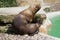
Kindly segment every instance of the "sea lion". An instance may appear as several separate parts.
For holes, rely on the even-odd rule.
[[[24,34],[33,35],[37,33],[38,33],[40,25],[37,23],[33,24],[35,23],[30,23],[26,25],[19,28],[20,32],[20,34]]]
[[[33,19],[32,23],[39,23],[41,26],[43,23],[43,22],[46,18],[46,14],[36,14]]]
[[[17,15],[16,16],[13,20],[13,25],[12,23],[13,28],[17,28],[15,29],[19,30],[20,34],[30,34],[31,33],[32,34],[36,32],[38,28],[36,25],[37,24],[31,24],[33,18],[37,11],[41,8],[39,4],[35,4],[29,7],[29,8],[24,10]]]
[[[48,30],[51,25],[51,23],[49,19],[47,19],[46,14],[36,14],[34,18],[36,18],[32,21],[37,22],[41,25],[39,28],[39,32],[41,33],[48,34]]]
[[[39,26],[39,31],[38,32],[47,34],[47,30],[44,25],[46,24],[44,23],[46,19],[46,14],[37,14],[34,16],[33,23],[39,23],[40,27]]]

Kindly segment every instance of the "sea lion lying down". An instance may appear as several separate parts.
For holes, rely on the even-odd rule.
[[[40,24],[38,23],[31,23],[33,19],[33,18],[37,11],[41,8],[39,4],[35,4],[29,7],[29,8],[24,10],[17,15],[16,16],[13,20],[13,25],[11,26],[19,31],[19,34],[30,34],[28,35],[36,33],[38,30],[40,26]]]

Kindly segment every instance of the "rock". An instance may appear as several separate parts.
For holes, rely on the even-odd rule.
[[[12,19],[13,19],[15,15],[0,15],[0,32],[5,33],[11,25],[12,23]]]
[[[0,24],[3,23],[11,23],[13,18],[14,18],[15,15],[0,15]]]

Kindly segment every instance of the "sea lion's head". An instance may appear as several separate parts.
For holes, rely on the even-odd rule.
[[[34,18],[34,22],[36,22],[40,24],[42,24],[45,19],[46,19],[46,15],[44,14],[36,14]]]
[[[29,9],[32,11],[33,15],[37,13],[35,12],[38,12],[39,11],[41,7],[40,4],[32,4]]]

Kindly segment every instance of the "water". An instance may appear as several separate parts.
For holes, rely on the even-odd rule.
[[[48,30],[48,34],[52,36],[60,38],[60,15],[58,16],[57,16],[53,18],[50,19],[52,23],[52,25],[50,29]]]

